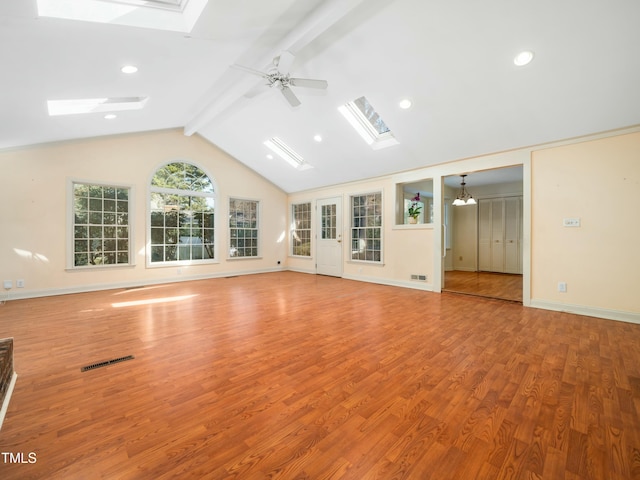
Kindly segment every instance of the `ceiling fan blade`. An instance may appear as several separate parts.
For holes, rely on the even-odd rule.
[[[281,74],[286,75],[288,74],[295,58],[295,57],[291,52],[287,51],[283,51],[280,55],[278,60],[277,69]]]
[[[234,64],[230,67],[240,70],[259,76],[263,78],[268,79],[268,75],[267,74],[251,68],[236,64]]]
[[[310,79],[298,78],[290,78],[289,81],[290,85],[298,87],[325,89],[328,87],[328,82],[325,80]]]
[[[289,87],[285,86],[284,86],[280,88],[283,95],[287,100],[292,107],[295,107],[300,105],[301,103],[294,93]]]

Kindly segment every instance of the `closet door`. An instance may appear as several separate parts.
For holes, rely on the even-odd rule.
[[[505,197],[497,198],[480,199],[478,206],[478,270],[483,271],[522,274],[522,197]]]
[[[505,247],[504,240],[505,218],[504,219],[505,211],[503,199],[494,199],[489,201],[491,202],[491,266],[490,271],[497,272],[505,272]]]
[[[491,267],[491,200],[478,200],[478,269],[481,271],[490,271]]]
[[[504,272],[518,274],[522,273],[522,248],[521,244],[522,232],[522,197],[510,197],[504,199],[505,205],[505,268]]]

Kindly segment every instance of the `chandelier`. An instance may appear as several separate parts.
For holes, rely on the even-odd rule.
[[[472,205],[477,204],[475,200],[472,196],[466,189],[465,184],[466,186],[465,180],[466,174],[464,175],[460,175],[462,179],[461,183],[461,187],[459,192],[456,198],[453,203],[454,206],[468,205]]]

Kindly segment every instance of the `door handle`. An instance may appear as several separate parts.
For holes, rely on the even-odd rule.
[[[337,239],[337,243],[341,243],[341,239]]]

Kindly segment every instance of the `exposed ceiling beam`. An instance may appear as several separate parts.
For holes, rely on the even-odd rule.
[[[276,45],[269,53],[264,55],[256,64],[261,66],[271,63],[273,59],[285,51],[289,51],[294,55],[349,13],[365,0],[333,0],[323,4],[319,7]],[[244,96],[247,91],[256,84],[255,78],[242,77],[241,73],[229,68],[220,80],[224,84],[206,104],[184,127],[184,134],[190,136],[213,121],[223,113],[231,108],[236,108],[247,100]]]

